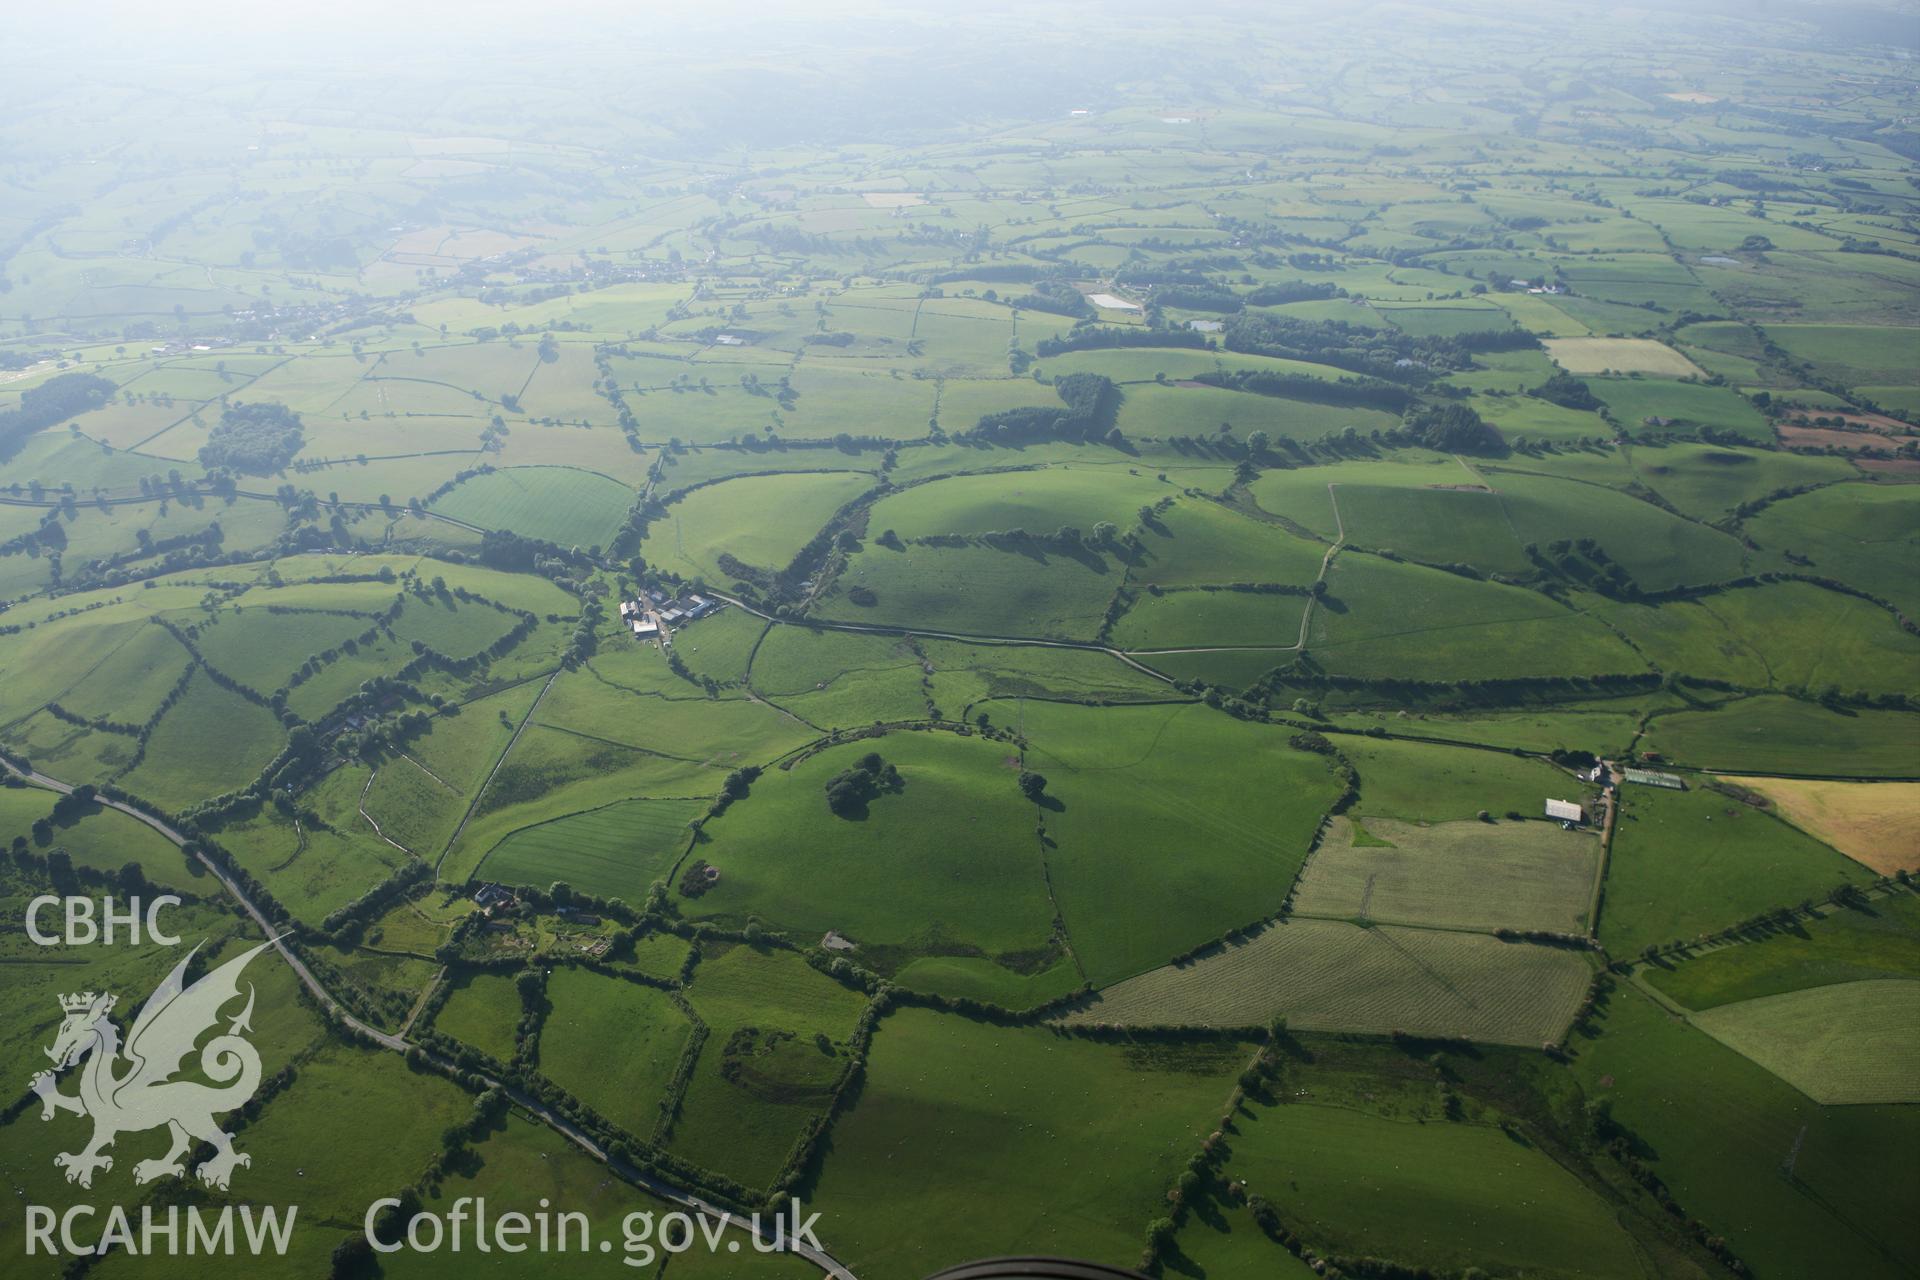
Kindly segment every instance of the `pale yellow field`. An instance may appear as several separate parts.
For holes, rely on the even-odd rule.
[[[879,208],[898,208],[918,206],[927,203],[925,197],[919,193],[897,192],[863,192],[863,198],[870,207]]]
[[[1920,870],[1920,783],[1878,783],[1745,777],[1731,780],[1765,794],[1791,822],[1877,873],[1891,874],[1901,869]]]
[[[1577,375],[1636,372],[1674,377],[1703,376],[1701,370],[1676,350],[1654,340],[1586,337],[1544,339],[1543,343],[1554,360],[1568,372]]]

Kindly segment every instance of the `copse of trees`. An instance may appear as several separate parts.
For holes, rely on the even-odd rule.
[[[1118,387],[1104,375],[1083,372],[1066,375],[1055,382],[1054,387],[1065,408],[1058,409],[1035,406],[1012,409],[984,415],[970,434],[983,438],[1009,441],[1042,439],[1093,440],[1112,432],[1120,398]]]
[[[228,404],[198,455],[201,464],[209,469],[224,468],[247,474],[268,475],[284,469],[305,442],[300,415],[279,402],[235,403]]]
[[[1398,330],[1369,328],[1340,321],[1309,320],[1293,316],[1243,313],[1226,322],[1225,346],[1232,351],[1314,362],[1397,383],[1424,385],[1438,375],[1472,368],[1474,353],[1535,348],[1539,340],[1523,330],[1494,330],[1464,334],[1416,336]]]
[[[1458,402],[1421,408],[1408,414],[1402,428],[1421,445],[1438,451],[1487,455],[1497,455],[1507,452],[1504,438],[1472,408]]]
[[[1230,390],[1350,407],[1366,407],[1401,413],[1417,402],[1414,394],[1403,385],[1372,377],[1327,379],[1301,374],[1285,374],[1254,370],[1201,372],[1193,380]]]
[[[1035,346],[1037,357],[1044,358],[1083,350],[1143,347],[1207,349],[1211,344],[1203,334],[1190,330],[1161,330],[1132,327],[1079,326],[1065,334],[1041,339]]]
[[[863,812],[867,803],[884,792],[902,790],[905,784],[896,767],[888,763],[876,752],[868,752],[853,767],[837,774],[824,785],[829,807],[836,816],[851,817]]]
[[[1246,295],[1245,303],[1256,306],[1273,306],[1305,301],[1330,300],[1347,297],[1346,290],[1328,282],[1286,281],[1259,286]]]
[[[18,408],[0,414],[0,457],[8,456],[29,435],[104,404],[118,390],[112,381],[90,374],[68,373],[55,376],[46,382],[23,393]]]
[[[1564,372],[1557,372],[1544,383],[1527,391],[1529,396],[1575,410],[1598,411],[1603,407],[1601,401],[1595,396],[1587,383],[1571,374]]]
[[[1012,306],[1022,309],[1034,310],[1077,318],[1092,318],[1096,313],[1079,291],[1069,284],[1060,281],[1042,280],[1035,283],[1031,291],[1010,300]]]

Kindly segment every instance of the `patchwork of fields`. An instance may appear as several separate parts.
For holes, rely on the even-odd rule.
[[[821,1252],[695,1251],[635,1264],[652,1279],[922,1276],[988,1254],[1066,1254],[1164,1276],[1895,1277],[1920,1273],[1920,574],[1920,192],[1910,137],[1912,32],[1868,5],[1581,13],[1567,7],[1254,15],[1206,2],[1180,12],[839,13],[627,15],[390,13],[384,27],[262,52],[257,24],[233,24],[231,56],[210,60],[175,17],[128,14],[79,34],[50,11],[12,19],[0,114],[0,803],[0,1061],[18,1087],[44,1067],[74,991],[113,992],[120,1041],[170,966],[158,946],[38,944],[19,927],[36,898],[178,895],[168,922],[209,960],[279,936],[249,971],[251,1012],[218,1011],[261,1055],[257,1095],[216,1115],[245,1156],[227,1183],[154,1171],[160,1135],[126,1132],[90,1186],[55,1165],[81,1124],[21,1092],[0,1114],[0,1175],[23,1205],[303,1206],[297,1241],[260,1275],[605,1274],[598,1252],[473,1257],[383,1245],[483,1194],[494,1214],[561,1205],[615,1242],[630,1214],[695,1206],[820,1211]],[[21,1273],[195,1276],[194,1260],[116,1251]]]

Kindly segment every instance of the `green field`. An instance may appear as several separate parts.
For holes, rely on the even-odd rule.
[[[1106,556],[1083,546],[1063,551],[1039,544],[1003,549],[994,546],[930,547],[910,545],[903,552],[869,543],[851,559],[836,583],[835,594],[815,606],[818,616],[833,621],[953,633],[965,636],[1009,636],[1090,641],[1097,634],[1104,612],[1121,583],[1122,567]],[[871,603],[861,603],[854,591],[863,589]]]
[[[1771,450],[1676,443],[1657,448],[1636,447],[1631,454],[1632,466],[1642,482],[1687,515],[1710,522],[1744,502],[1787,488],[1851,479],[1858,473],[1842,459],[1792,454]],[[1873,491],[1864,485],[1840,490],[1845,497],[1863,497]],[[1749,523],[1749,532],[1760,526]]]
[[[1764,911],[1822,897],[1837,885],[1862,883],[1872,878],[1864,869],[1778,819],[1709,790],[1674,792],[1651,787],[1628,787],[1609,862],[1598,936],[1612,954],[1625,957],[1647,946],[1682,941],[1735,924]]]
[[[1920,607],[1920,598],[1910,573],[1901,571],[1920,549],[1920,505],[1913,490],[1896,486],[1833,485],[1772,505],[1747,523],[1754,539],[1771,550],[1794,553],[1811,559],[1821,572],[1890,601],[1910,612]]]
[[[1656,378],[1600,380],[1594,391],[1622,425],[1631,431],[1648,430],[1684,432],[1704,427],[1757,442],[1769,441],[1772,432],[1759,412],[1737,393],[1728,388]],[[1658,425],[1653,419],[1664,420],[1667,425]]]
[[[433,1029],[468,1044],[502,1061],[509,1061],[514,1057],[516,1027],[522,1015],[522,1000],[511,977],[486,973],[470,973],[453,980],[450,993],[433,1020]]]
[[[560,879],[585,892],[637,900],[651,881],[661,878],[688,845],[687,822],[704,809],[698,801],[636,799],[552,820],[510,833],[483,858],[474,874],[479,878],[511,884],[545,885]]]
[[[787,769],[771,769],[753,784],[753,795],[710,825],[694,853],[721,871],[719,880],[697,898],[679,900],[688,916],[744,922],[752,916],[808,945],[834,929],[858,945],[861,962],[891,969],[923,954],[995,957],[1014,974],[1033,972],[1036,959],[1044,966],[1052,918],[1039,843],[1031,833],[1031,810],[1016,786],[1018,768],[1005,745],[946,733],[896,732],[884,737],[827,749]],[[872,750],[896,767],[903,782],[897,792],[878,794],[845,817],[832,813],[823,786]]]
[[[1831,984],[1897,976],[1920,977],[1920,904],[1911,894],[1902,894],[1857,908],[1825,908],[1821,917],[1791,928],[1772,931],[1744,944],[1711,949],[1676,964],[1645,968],[1643,976],[1662,993],[1694,1010],[1707,1010],[1733,1002]]]
[[[1917,1132],[1913,1107],[1822,1107],[1755,1064],[1628,988],[1611,996],[1593,1039],[1579,1048],[1573,1071],[1589,1095],[1610,1102],[1612,1120],[1656,1146],[1647,1161],[1677,1201],[1724,1233],[1740,1256],[1771,1259],[1785,1273],[1902,1276],[1920,1259],[1920,1237],[1897,1207],[1911,1198],[1910,1145]],[[1777,1175],[1791,1158],[1791,1178]]]
[[[733,946],[706,949],[687,997],[711,1029],[674,1126],[673,1150],[688,1159],[752,1186],[767,1186],[782,1170],[806,1120],[825,1109],[848,1064],[846,1042],[866,1000],[812,969],[792,953]]]
[[[952,477],[890,494],[873,505],[869,526],[876,535],[891,528],[904,540],[935,534],[979,534],[1021,529],[1040,534],[1053,533],[1060,525],[1072,525],[1088,533],[1103,519],[1125,529],[1133,524],[1136,509],[1168,495],[1168,485],[1143,474],[1112,474],[1114,468],[1059,466],[1039,470]]]
[[[654,1132],[669,1082],[685,1048],[692,1027],[683,1013],[658,989],[576,968],[558,967],[547,984],[546,998],[551,1008],[539,1032],[539,1070],[621,1128],[645,1140]]]
[[[858,1102],[836,1127],[833,1154],[808,1203],[842,1225],[836,1239],[848,1265],[880,1274],[918,1275],[969,1258],[1036,1250],[1130,1265],[1137,1257],[1142,1224],[1157,1213],[1165,1189],[1217,1116],[1247,1055],[1230,1045],[1131,1047],[1066,1038],[1038,1028],[1000,1028],[909,1009],[890,1016],[876,1032],[867,1077]],[[885,1199],[881,1213],[858,1213],[855,1206]]]
[[[1909,329],[1863,325],[1838,325],[1771,324],[1766,327],[1767,335],[1786,349],[1790,355],[1811,365],[1819,372],[1851,381],[1874,382],[1911,382],[1914,351],[1913,335]]]
[[[1920,980],[1874,979],[1830,984],[1723,1005],[1694,1016],[1693,1024],[1824,1104],[1912,1103],[1920,1099]]]
[[[601,474],[560,467],[515,467],[467,479],[433,504],[432,511],[487,529],[504,530],[562,545],[602,545],[608,541],[633,501],[631,489]]]
[[[1676,711],[1651,720],[1646,744],[1670,759],[1695,767],[1758,772],[1831,772],[1842,775],[1912,777],[1915,750],[1920,748],[1920,718],[1904,712],[1826,708],[1817,703],[1778,697],[1743,698],[1714,711]]]
[[[1663,705],[1668,699],[1658,696],[1573,704],[1535,710],[1499,711],[1479,714],[1367,710],[1344,711],[1330,717],[1338,726],[1364,731],[1376,728],[1410,737],[1538,751],[1577,748],[1604,754],[1621,754],[1632,740],[1642,717],[1653,707]]]
[[[1545,798],[1578,799],[1582,790],[1576,780],[1545,762],[1498,751],[1342,735],[1337,746],[1351,761],[1359,777],[1360,798],[1357,813],[1414,822],[1445,822],[1475,818],[1481,810],[1497,818],[1511,810],[1536,817]]]
[[[1636,1248],[1607,1204],[1540,1149],[1490,1124],[1432,1123],[1310,1103],[1243,1110],[1237,1121],[1230,1172],[1279,1206],[1286,1221],[1319,1251],[1349,1256],[1381,1256],[1433,1266],[1470,1264],[1513,1275],[1612,1277],[1637,1272]]]
[[[769,570],[783,570],[801,547],[824,527],[835,511],[873,486],[873,476],[857,472],[797,473],[746,477],[696,489],[672,504],[664,515],[651,524],[640,551],[645,560],[687,577],[704,576],[715,584],[733,580],[718,564],[723,552],[748,565]]]
[[[1045,830],[1042,845],[1048,881],[1085,978],[1097,987],[1151,968],[1173,956],[1277,911],[1306,855],[1312,831],[1338,790],[1324,757],[1291,748],[1285,730],[1228,720],[1201,704],[1101,709],[1032,701],[1018,709],[1016,724],[1033,744],[1023,763],[1049,780],[1045,798],[1034,813]],[[1172,898],[1155,889],[1171,873],[1182,887]]]
[[[1603,674],[1640,670],[1643,660],[1599,623],[1533,592],[1376,557],[1349,553],[1337,556],[1328,570],[1326,598],[1314,610],[1308,630],[1308,650],[1328,671],[1357,676],[1446,680],[1543,675],[1569,671]]]
[[[1269,651],[1266,660],[1269,667],[1285,663],[1298,640],[1307,603],[1305,596],[1233,591],[1189,590],[1143,596],[1128,609],[1111,632],[1110,639],[1117,647],[1136,652],[1208,646],[1242,646]]]
[[[282,730],[269,711],[212,682],[205,674],[197,671],[180,700],[160,720],[151,735],[143,761],[119,780],[126,789],[167,806],[182,807],[253,781],[255,774],[271,760],[282,744]]]
[[[129,863],[137,864],[148,882],[170,889],[201,895],[204,873],[196,864],[190,863],[171,842],[130,816],[94,803],[77,817],[53,818],[56,795],[37,787],[0,787],[0,844],[12,845],[16,838],[25,839],[27,849],[42,856],[54,849],[65,850],[74,866],[101,872],[117,872]],[[44,839],[32,829],[38,821],[47,820],[50,826]]]
[[[1143,551],[1140,561],[1130,564],[1130,581],[1173,588],[1208,583],[1252,583],[1308,586],[1318,575],[1325,548],[1269,525],[1248,520],[1221,504],[1188,497],[1140,528]]]

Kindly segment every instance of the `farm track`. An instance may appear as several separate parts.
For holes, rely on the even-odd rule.
[[[376,769],[371,771],[358,800],[357,807],[360,815],[383,841],[402,852],[412,856],[412,851],[386,835],[379,824],[365,808],[365,800],[378,773]]]
[[[642,1192],[771,1243],[779,1239],[750,1218],[744,1221],[694,1194],[658,1180],[615,1159],[588,1134],[535,1099],[504,1082],[476,1072],[487,1087],[499,1087],[521,1108]],[[225,872],[202,852],[194,849],[189,855],[210,873],[255,923],[310,994],[339,1023],[383,1049],[402,1054],[418,1051],[443,1070],[460,1070],[457,1065],[404,1038],[420,1005],[411,1013],[401,1034],[386,1033],[357,1019],[340,1004],[285,942],[285,933],[275,933],[270,921]],[[190,841],[165,821],[125,803],[99,796],[96,802],[134,818],[184,850]],[[855,1280],[854,1274],[825,1250],[803,1245],[791,1250],[834,1280]],[[60,794],[70,794],[74,787],[36,771],[22,774],[29,782]],[[18,774],[11,764],[0,761],[0,768]]]
[[[707,593],[766,621],[816,630],[828,630],[867,634],[907,636],[1017,647],[1040,647],[1076,650],[1107,655],[1163,683],[1172,684],[1172,678],[1135,660],[1134,655],[1152,656],[1170,654],[1222,652],[1291,652],[1299,646],[1205,646],[1144,650],[1125,650],[1087,642],[948,631],[887,625],[853,623],[816,619],[794,622],[774,618],[733,597],[710,589]]]
[[[1315,580],[1316,585],[1324,582],[1334,558],[1345,545],[1345,531],[1335,492],[1336,483],[1330,481],[1327,485],[1331,509],[1336,523],[1336,538],[1324,554],[1318,575]],[[1310,595],[1304,608],[1297,640],[1290,648],[1294,651],[1305,652],[1310,626],[1317,597]]]
[[[447,966],[442,965],[422,990],[397,1034],[404,1039],[410,1032],[412,1027],[423,1009],[446,975]]]
[[[459,790],[417,759],[403,751],[399,751],[398,754],[448,791],[457,794]]]

